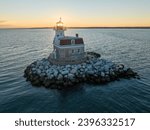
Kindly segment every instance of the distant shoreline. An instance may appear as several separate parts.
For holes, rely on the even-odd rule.
[[[67,29],[150,29],[150,27],[67,27]],[[31,28],[0,28],[0,30],[9,29],[53,29],[53,27],[35,27]]]

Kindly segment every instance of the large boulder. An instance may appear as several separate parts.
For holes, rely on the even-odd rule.
[[[70,72],[68,70],[64,70],[59,72],[63,75],[66,75]]]

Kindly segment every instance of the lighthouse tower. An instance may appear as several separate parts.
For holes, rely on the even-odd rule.
[[[83,62],[85,60],[84,51],[84,43],[83,38],[79,37],[77,33],[76,36],[65,36],[64,31],[67,29],[63,26],[63,22],[61,21],[61,17],[60,20],[57,22],[55,27],[54,28],[55,32],[55,36],[53,42],[53,51],[50,55],[49,57],[49,61],[53,64],[58,64],[62,65],[69,64],[75,64]]]
[[[61,21],[61,17],[60,20],[57,22],[55,27],[54,28],[55,32],[55,36],[54,40],[59,40],[57,39],[61,38],[65,36],[64,31],[67,29],[63,26],[63,22]],[[54,42],[55,44],[55,41]]]

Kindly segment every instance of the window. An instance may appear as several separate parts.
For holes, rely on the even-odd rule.
[[[78,49],[78,53],[80,53],[80,49]]]
[[[74,53],[74,50],[72,50],[72,53]]]
[[[73,45],[75,44],[75,40],[73,38],[71,41],[72,46]]]

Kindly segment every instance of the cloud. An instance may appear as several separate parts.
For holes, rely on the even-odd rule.
[[[9,21],[4,20],[0,20],[0,28],[8,28],[13,26],[7,22]]]
[[[5,20],[0,20],[0,24],[8,22]]]

